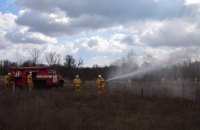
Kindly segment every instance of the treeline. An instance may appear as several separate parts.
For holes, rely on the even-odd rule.
[[[62,76],[68,78],[68,79],[72,79],[78,74],[84,80],[94,80],[99,74],[103,76],[106,79],[116,76],[117,76],[132,72],[139,70],[141,68],[138,66],[132,65],[125,63],[119,66],[115,65],[100,67],[96,65],[92,67],[80,67],[68,65],[59,65],[61,64],[54,65],[34,64],[30,62],[29,63],[25,62],[21,64],[16,63],[8,60],[1,60],[0,63],[0,75],[4,75],[8,73],[10,67],[15,67],[36,66],[49,66],[56,69]],[[194,61],[188,60],[187,62],[185,61],[182,63],[167,67],[162,67],[156,70],[151,71],[141,75],[136,76],[136,78],[147,81],[154,81],[159,80],[162,78],[173,80],[183,79],[194,80],[195,78],[200,79],[200,62],[198,61]]]
[[[71,55],[67,55],[64,57],[64,63],[62,64],[60,63],[61,59],[61,57],[58,53],[54,52],[51,52],[46,55],[46,58],[47,64],[40,64],[39,65],[38,60],[39,53],[35,48],[31,54],[32,58],[23,62],[18,63],[7,60],[1,60],[0,63],[0,75],[4,75],[8,73],[10,67],[18,67],[41,66],[48,66],[53,68],[64,77],[69,79],[69,80],[73,79],[76,75],[80,75],[81,79],[86,80],[92,80],[96,79],[98,75],[101,75],[106,79],[136,71],[153,66],[153,58],[152,56],[148,54],[143,56],[143,59],[142,64],[139,65],[136,59],[136,57],[132,51],[128,52],[126,57],[123,58],[115,61],[115,62],[108,66],[101,67],[97,65],[97,64],[92,67],[83,67],[84,63],[84,61],[82,58],[76,59]],[[146,81],[156,81],[161,79],[162,78],[172,80],[184,79],[191,80],[197,79],[200,80],[200,57],[190,58],[192,57],[186,57],[184,58],[177,58],[177,60],[176,64],[172,65],[167,65],[156,68],[150,72],[142,73],[144,74],[139,74],[134,77],[136,79]],[[130,76],[130,78],[133,78],[133,77]]]
[[[98,75],[102,75],[103,77],[108,78],[109,75],[107,75],[113,71],[116,71],[118,67],[112,66],[106,67],[100,67],[96,65],[95,65],[92,67],[78,67],[75,65],[67,63],[69,64],[66,64],[66,63],[63,65],[59,64],[49,65],[39,64],[35,64],[30,61],[26,61],[21,64],[14,62],[12,62],[8,60],[0,60],[0,75],[4,75],[8,73],[10,67],[22,67],[39,66],[48,66],[57,70],[57,72],[61,74],[62,76],[67,78],[71,80],[72,79],[77,75],[80,75],[81,79],[86,80],[92,80],[96,79]]]
[[[156,69],[147,73],[144,74],[137,77],[135,77],[139,79],[140,80],[147,81],[151,81],[166,80],[170,80],[183,81],[187,80],[194,81],[200,81],[200,63],[199,59],[198,61],[187,60],[183,60],[182,62],[177,63],[173,65],[169,65],[165,67],[158,67],[158,69]]]

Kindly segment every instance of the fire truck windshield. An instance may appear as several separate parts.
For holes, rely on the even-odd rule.
[[[48,71],[48,74],[51,75],[57,75],[56,71],[51,70],[53,71]]]

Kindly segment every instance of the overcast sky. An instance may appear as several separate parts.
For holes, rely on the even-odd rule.
[[[139,62],[143,56],[143,55],[150,54],[157,60],[162,60],[173,54],[193,55],[200,56],[200,0],[2,0],[0,4],[0,59],[7,59],[12,61],[21,62],[31,58],[31,50],[36,49],[40,50],[39,63],[46,63],[45,56],[48,52],[53,52],[55,51],[63,57],[67,54],[73,55],[75,59],[84,58],[84,66],[92,66],[96,64],[103,66],[108,65],[126,55],[130,50],[133,51]]]

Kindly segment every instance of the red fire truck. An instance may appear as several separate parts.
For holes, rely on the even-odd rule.
[[[27,74],[28,76],[29,72],[32,72],[32,77],[34,86],[37,87],[47,87],[54,86],[58,87],[58,86],[62,87],[64,84],[64,80],[63,80],[61,75],[57,73],[55,69],[48,67],[13,67],[9,69],[11,70],[10,71],[12,79],[14,82],[16,87],[21,87],[28,86],[27,79]]]

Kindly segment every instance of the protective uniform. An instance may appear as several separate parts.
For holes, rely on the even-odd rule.
[[[98,90],[97,94],[104,94],[105,90],[105,88],[104,79],[100,76],[102,75],[99,75],[96,81],[96,82],[98,86]]]
[[[164,83],[165,82],[165,78],[163,78],[165,77],[161,78],[161,83]]]
[[[78,75],[77,74],[76,79],[75,77],[73,84],[74,82],[74,91],[76,92],[80,92],[81,90],[80,86],[81,82],[81,81]]]
[[[5,89],[9,89],[11,86],[11,74],[9,72],[4,78],[5,85]]]
[[[128,87],[131,87],[132,85],[132,80],[130,79],[128,79]]]
[[[32,74],[30,71],[27,77],[27,79],[29,90],[30,91],[32,91],[33,87]]]
[[[198,81],[198,78],[195,78],[194,81],[195,85]]]

